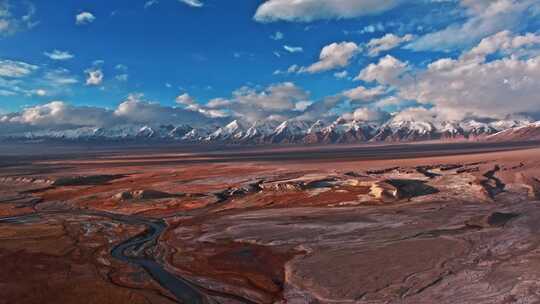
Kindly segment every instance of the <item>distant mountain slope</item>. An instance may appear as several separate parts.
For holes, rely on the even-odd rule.
[[[488,137],[487,139],[491,141],[521,141],[540,140],[540,122],[535,122],[537,123],[532,123],[524,126],[516,127],[504,130]]]
[[[373,142],[403,142],[432,140],[453,141],[463,140],[476,141],[482,140],[505,141],[540,140],[540,122],[532,123],[527,120],[504,120],[488,122],[481,122],[474,120],[469,120],[458,122],[433,122],[413,120],[399,120],[395,118],[383,123],[339,119],[330,122],[289,120],[278,124],[269,122],[250,124],[235,120],[223,126],[209,126],[202,128],[195,128],[188,125],[129,125],[99,128],[86,127],[64,130],[43,130],[36,132],[31,132],[11,134],[5,138],[13,140],[55,140],[78,141],[168,141],[207,144],[211,143],[230,144],[345,144]]]

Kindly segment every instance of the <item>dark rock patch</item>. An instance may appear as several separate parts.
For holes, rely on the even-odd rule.
[[[487,179],[480,181],[480,184],[484,189],[486,193],[489,197],[493,199],[497,195],[505,191],[506,185],[499,179],[494,175],[502,169],[497,165],[493,169],[487,172],[483,175]]]
[[[94,175],[92,176],[85,176],[67,177],[63,177],[58,179],[54,181],[52,185],[57,187],[62,186],[83,186],[100,185],[104,185],[114,180],[126,177],[125,175]]]
[[[498,228],[503,227],[511,220],[519,216],[519,214],[515,213],[509,213],[495,212],[487,216],[483,216],[475,217],[469,220],[465,223],[468,227],[483,228]]]
[[[440,174],[434,173],[429,170],[435,169],[433,168],[435,167],[425,166],[418,166],[420,167],[416,167],[417,172],[418,172],[431,179],[441,176]]]
[[[117,200],[123,201],[134,200],[140,200],[161,199],[172,198],[186,196],[183,194],[172,194],[170,193],[146,189],[148,190],[126,191],[116,194],[113,198]]]
[[[419,180],[399,179],[392,179],[384,181],[398,189],[398,198],[403,199],[408,199],[416,197],[428,195],[435,194],[439,192],[439,190],[429,185],[424,181]]]
[[[456,171],[457,174],[470,173],[479,172],[480,170],[480,168],[478,167],[473,167],[469,168],[466,168],[460,169]]]

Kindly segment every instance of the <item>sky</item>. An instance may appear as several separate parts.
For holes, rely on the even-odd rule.
[[[266,121],[333,119],[340,116],[350,119],[377,120],[388,117],[434,120],[461,120],[469,117],[496,119],[517,116],[537,116],[540,109],[540,4],[537,0],[263,0],[241,1],[204,0],[54,0],[0,0],[0,124],[45,128],[65,126],[100,126],[124,123],[200,123],[224,122],[237,119],[251,123]]]

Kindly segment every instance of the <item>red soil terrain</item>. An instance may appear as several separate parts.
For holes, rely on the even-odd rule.
[[[471,144],[466,146],[446,145],[422,145],[326,148],[262,149],[245,151],[225,150],[211,152],[152,149],[126,151],[112,149],[74,154],[64,152],[45,156],[5,155],[1,164],[0,184],[0,303],[471,303],[540,303],[540,149],[533,145]]]

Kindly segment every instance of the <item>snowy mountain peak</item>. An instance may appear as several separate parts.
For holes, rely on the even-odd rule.
[[[290,120],[281,123],[273,122],[257,122],[247,128],[243,122],[235,120],[223,126],[211,126],[195,128],[188,125],[136,125],[132,124],[107,127],[83,127],[57,130],[53,129],[11,134],[3,138],[15,140],[23,140],[27,139],[38,140],[52,140],[87,141],[128,140],[175,141],[235,144],[245,143],[252,144],[288,144],[303,143],[314,144],[380,142],[394,142],[432,140],[480,140],[496,138],[510,140],[515,137],[524,140],[537,132],[540,127],[540,122],[531,123],[527,120],[502,120],[485,122],[476,120],[432,122],[409,119],[392,119],[383,125],[364,121],[348,120],[341,118],[330,123],[320,120],[313,122]]]

